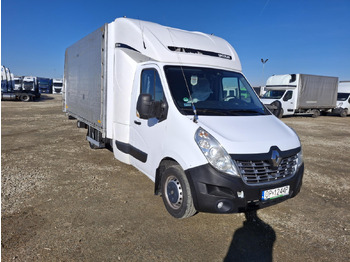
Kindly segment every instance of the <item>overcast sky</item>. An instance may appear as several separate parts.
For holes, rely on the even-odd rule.
[[[336,76],[341,80],[350,80],[350,0],[239,0],[223,1],[203,0],[199,1],[183,0],[170,1],[164,0],[127,1],[111,0],[53,0],[49,1],[35,0],[1,0],[1,64],[9,68],[16,75],[30,75],[46,77],[63,77],[65,48],[106,23],[112,22],[115,18],[124,16],[158,23],[164,25],[192,31],[200,31],[222,37],[232,44],[241,60],[243,72],[254,87],[263,84],[270,75],[279,74],[299,73]],[[268,59],[263,72],[261,58]]]

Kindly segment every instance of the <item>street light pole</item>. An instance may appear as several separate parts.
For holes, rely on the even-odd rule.
[[[268,60],[269,59],[265,59],[265,61],[262,57],[261,61],[263,65],[263,82],[265,78],[264,75],[264,67],[266,63]]]

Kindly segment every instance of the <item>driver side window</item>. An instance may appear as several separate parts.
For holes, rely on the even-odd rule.
[[[227,98],[237,98],[238,96],[238,79],[236,78],[230,77],[226,77],[222,79],[223,93],[222,92],[223,100],[224,100]]]
[[[222,94],[223,98],[224,101],[228,101],[232,99],[239,99],[247,103],[251,103],[252,101],[250,93],[248,92],[244,83],[236,77],[225,77],[223,78],[222,79],[222,84],[223,90]]]
[[[152,100],[155,101],[163,101],[164,99],[164,95],[162,86],[158,72],[154,69],[144,69],[141,74],[141,94],[149,94],[152,96]]]
[[[293,91],[288,91],[285,95],[283,99],[283,101],[287,101],[291,99],[293,95]]]

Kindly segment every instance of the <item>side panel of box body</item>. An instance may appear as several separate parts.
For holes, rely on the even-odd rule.
[[[106,50],[107,40],[107,24],[93,32],[71,46],[66,51],[64,84],[65,82],[65,109],[68,114],[89,125],[98,130],[105,136],[106,130],[106,93],[107,89],[106,72],[106,62],[107,54]]]

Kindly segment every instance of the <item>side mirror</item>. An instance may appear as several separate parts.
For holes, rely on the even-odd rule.
[[[137,111],[141,119],[149,119],[153,117],[154,117],[153,108],[153,103],[152,98],[150,94],[140,94],[138,98],[137,105]]]
[[[137,108],[136,108],[140,118],[143,119],[158,118],[159,122],[164,120],[167,118],[168,106],[167,102],[165,101],[156,101],[152,100],[152,96],[149,94],[140,94],[138,98],[137,104]]]

